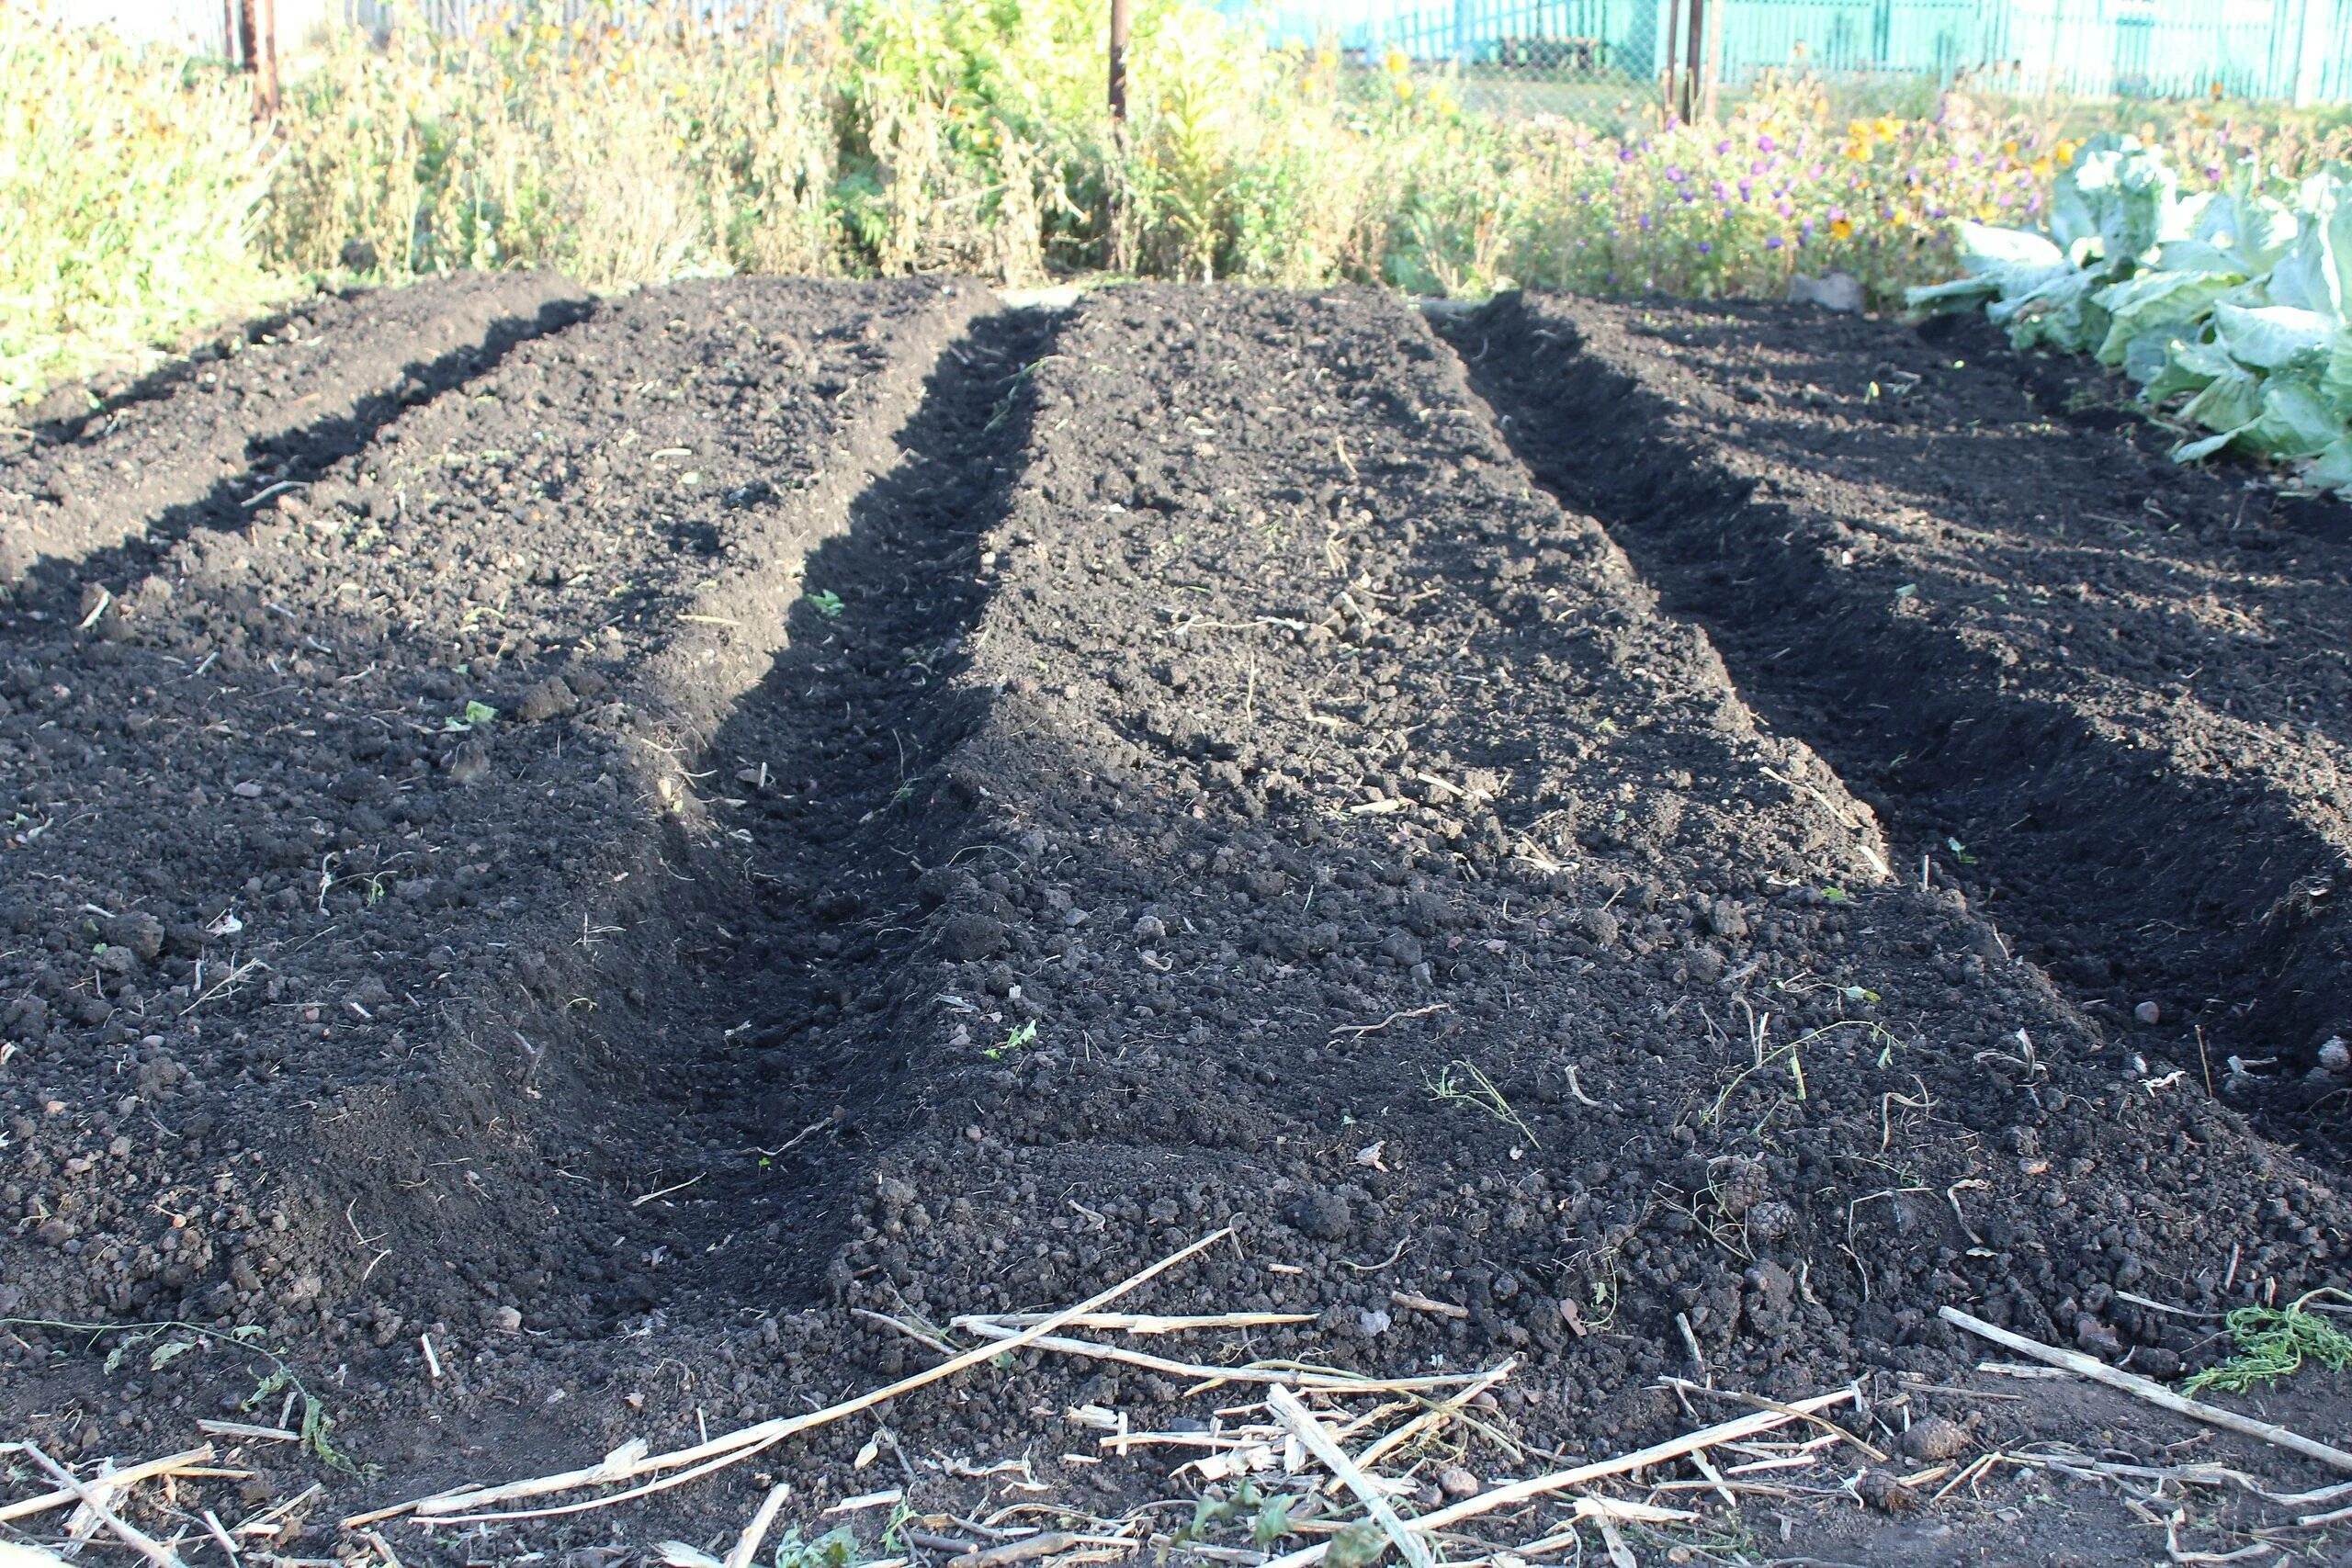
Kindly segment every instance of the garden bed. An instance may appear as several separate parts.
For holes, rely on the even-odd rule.
[[[2338,864],[2315,773],[2341,705],[2325,713],[2328,515],[2276,514],[2259,492],[2240,525],[2279,542],[2242,592],[2219,577],[2220,522],[2188,544],[2135,521],[2199,478],[2069,477],[2137,460],[2116,428],[1945,412],[1926,366],[1968,358],[1970,394],[2014,412],[2027,400],[1991,350],[1789,313],[1509,306],[1449,329],[1372,291],[1105,290],[1060,313],[1006,310],[974,285],[695,283],[546,314],[555,295],[526,289],[431,362],[453,369],[313,426],[275,425],[195,502],[136,489],[198,385],[156,387],[135,426],[86,423],[0,468],[0,525],[46,542],[0,608],[0,770],[11,780],[0,998],[9,1159],[0,1426],[62,1457],[133,1456],[184,1446],[198,1420],[291,1421],[305,1391],[336,1424],[325,1442],[267,1444],[250,1504],[323,1483],[272,1549],[319,1556],[336,1519],[457,1484],[573,1466],[804,1412],[938,1361],[956,1316],[1062,1306],[1229,1225],[1235,1235],[1120,1303],[1122,1310],[1267,1314],[1182,1341],[1184,1360],[1468,1377],[1507,1360],[1479,1471],[1600,1459],[1695,1426],[1668,1375],[1788,1402],[1861,1379],[1894,1440],[1917,1416],[1950,1408],[1983,1448],[2041,1427],[1986,1394],[1954,1393],[1983,1348],[1937,1317],[1958,1309],[2168,1378],[2225,1353],[2200,1313],[2289,1297],[2337,1272],[2346,1214],[2331,1173],[2292,1147],[2326,1123],[2316,1080],[2330,953],[2325,900],[2289,901],[2275,968],[2227,941],[2256,894]],[[408,1561],[729,1534],[760,1495],[755,1471],[810,1530],[852,1493],[947,1518],[1032,1501],[1105,1516],[1186,1490],[1180,1453],[1102,1448],[1090,1405],[1133,1432],[1206,1419],[1182,1377],[1037,1348],[783,1443],[726,1479],[635,1512],[436,1534],[385,1521]],[[2098,707],[2055,680],[2003,685],[1946,583],[2031,573],[1982,536],[1906,524],[1987,481],[2030,499],[2120,485],[2127,537],[2068,568],[2104,597],[2203,572],[2181,616],[2264,617],[2276,649],[2234,665],[2235,735],[2297,728],[2229,769],[2235,794],[2157,780],[2120,800],[2096,788],[2086,737],[2177,695]],[[1831,723],[1887,692],[1820,694],[1848,661],[1954,719],[2034,703],[1961,812],[1894,762],[1898,721]],[[2091,942],[2070,933],[2185,917],[2162,875],[2105,874],[2073,809],[2138,822],[2174,858],[2211,869],[2216,913],[2190,933]],[[1804,526],[1914,550],[1869,569],[1903,582],[1815,604],[1824,568],[1780,564]],[[1737,395],[1932,425],[1893,451],[1776,427]],[[1781,464],[1797,509],[1764,519],[1742,462]],[[2065,852],[2027,853],[1999,823],[2041,812]],[[1677,367],[1671,335],[1714,331],[1725,365]],[[1713,528],[1729,592],[1693,573],[1686,538]],[[1776,614],[1838,631],[1778,659]],[[2279,1054],[2243,1101],[2224,1059]],[[2180,1027],[2202,1024],[2218,1079],[2182,1055]],[[2189,742],[2136,716],[2166,766]]]

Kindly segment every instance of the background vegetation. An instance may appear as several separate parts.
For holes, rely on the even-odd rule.
[[[726,38],[642,6],[560,26],[526,9],[467,40],[401,25],[382,42],[351,31],[326,39],[291,71],[277,123],[253,128],[243,84],[214,66],[134,51],[99,33],[59,31],[17,0],[0,0],[0,406],[320,281],[399,281],[455,268],[546,265],[603,288],[730,270],[854,275],[956,268],[1022,285],[1088,271],[1310,286],[1345,278],[1465,296],[1521,283],[1606,292],[1778,296],[1792,272],[1853,271],[1878,300],[1954,272],[1953,220],[2034,224],[2076,136],[2118,120],[2116,111],[1901,89],[1872,106],[1797,77],[1763,84],[1713,125],[1674,125],[1629,97],[1587,119],[1500,119],[1463,110],[1444,81],[1396,58],[1370,69],[1346,67],[1329,51],[1275,49],[1187,0],[1143,0],[1136,17],[1132,123],[1118,135],[1102,107],[1103,25],[1100,0],[843,0],[821,24],[793,35]],[[2297,172],[2345,149],[2342,130],[2307,116],[2183,105],[2126,118],[2195,180],[2217,181],[2249,154]]]

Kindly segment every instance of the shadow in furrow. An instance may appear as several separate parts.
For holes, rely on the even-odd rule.
[[[701,878],[676,911],[682,983],[699,993],[671,1013],[692,1036],[648,1049],[650,1092],[700,1122],[714,1148],[714,1173],[680,1209],[678,1255],[700,1260],[669,1294],[706,1292],[718,1303],[815,1294],[846,1230],[849,1192],[867,1178],[867,1157],[924,1113],[923,1083],[892,1017],[928,999],[920,882],[925,866],[955,853],[972,806],[944,772],[945,759],[984,717],[984,698],[950,691],[988,596],[980,573],[981,537],[1004,517],[1030,429],[1024,372],[1051,345],[1051,318],[1017,310],[982,318],[944,354],[899,442],[904,455],[853,502],[848,529],[807,555],[801,573],[774,585],[791,639],[764,678],[719,725],[693,772],[729,806],[726,835],[678,846]]]
[[[274,486],[296,487],[313,482],[339,461],[363,451],[407,411],[481,379],[518,347],[578,325],[596,312],[593,299],[568,296],[548,300],[531,314],[492,319],[480,336],[429,359],[410,363],[395,383],[358,396],[348,412],[245,439],[242,462],[193,498],[163,506],[141,525],[113,520],[104,536],[119,543],[74,538],[101,533],[88,523],[28,528],[28,561],[23,566],[18,593],[28,601],[73,594],[86,580],[118,582],[146,571],[168,547],[201,530],[241,532],[255,520],[254,501]],[[187,392],[188,364],[178,364],[142,383],[92,418],[129,403]],[[10,577],[8,552],[0,551],[0,582]]]
[[[2287,797],[2260,783],[2158,766],[2126,731],[1932,621],[1898,613],[1883,592],[1831,569],[1804,484],[1783,486],[1796,500],[1773,499],[1677,426],[1693,417],[1588,343],[1566,308],[1508,297],[1481,311],[1438,322],[1536,483],[1603,523],[1672,612],[1706,628],[1747,701],[1776,728],[1812,745],[1881,816],[1906,877],[1929,855],[1938,882],[1955,884],[2098,1019],[2126,1029],[2139,999],[2162,995],[2167,1031],[2146,1043],[2199,1075],[2200,1043],[2216,1075],[2228,1055],[2275,1055],[2305,1068],[2324,1037],[2345,1027],[2346,950],[2325,899],[2342,856]],[[2312,1111],[2295,1080],[2266,1092],[2248,1078],[2235,1087],[2274,1136],[2342,1144],[2341,1117]],[[1951,464],[2005,460],[1946,446],[1916,456],[1916,471],[1878,474],[1889,495],[1936,496]],[[2000,846],[1998,877],[1961,861],[1962,844]],[[2034,579],[2034,562],[2021,556],[1996,570],[2020,591]],[[1927,597],[1943,588],[1924,560],[1911,566]]]

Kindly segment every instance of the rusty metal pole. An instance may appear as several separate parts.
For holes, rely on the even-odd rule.
[[[1704,49],[1705,0],[1690,0],[1689,35],[1686,55],[1686,65],[1680,97],[1679,117],[1685,124],[1694,123],[1698,107],[1698,85]]]
[[[277,45],[276,0],[252,0],[255,14],[256,47],[255,117],[258,121],[274,122],[279,109],[279,81]]]
[[[256,70],[257,49],[256,0],[228,0],[232,6],[234,27],[233,52],[236,65],[241,71],[251,73]]]
[[[1108,102],[1113,120],[1122,124],[1127,119],[1127,61],[1131,27],[1131,0],[1111,0],[1108,77]]]

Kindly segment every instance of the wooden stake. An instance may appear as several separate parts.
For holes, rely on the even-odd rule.
[[[1996,1344],[2132,1394],[2161,1407],[2218,1427],[2264,1440],[2343,1471],[2352,1472],[2352,1453],[2305,1437],[2290,1429],[2180,1395],[2147,1379],[2116,1369],[2086,1354],[2049,1346],[1992,1325],[1948,1305],[1939,1308],[1943,1320]]]

